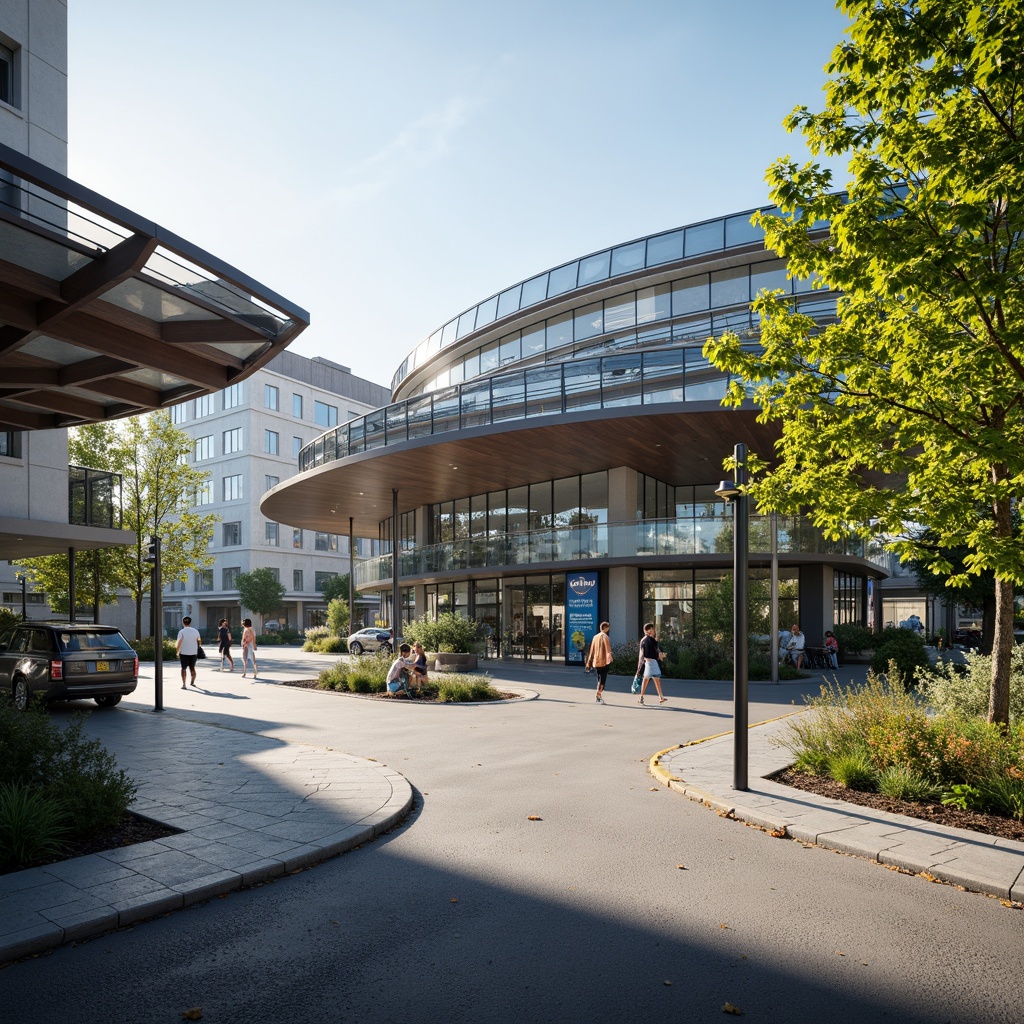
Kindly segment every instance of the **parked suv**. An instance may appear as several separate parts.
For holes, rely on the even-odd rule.
[[[0,635],[0,689],[11,693],[16,707],[25,711],[34,696],[47,701],[91,698],[102,708],[112,707],[137,688],[139,665],[138,657],[119,630],[111,626],[30,621],[19,624]]]
[[[357,656],[365,652],[375,652],[392,653],[394,646],[390,630],[378,628],[365,628],[349,636],[347,640],[349,652]]]

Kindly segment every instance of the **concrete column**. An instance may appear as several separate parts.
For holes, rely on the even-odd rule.
[[[635,522],[637,518],[637,471],[628,467],[617,467],[608,470],[608,519],[609,523]]]
[[[807,638],[807,642],[812,645],[820,642],[825,630],[833,627],[834,610],[833,605],[833,571],[831,567],[818,564],[800,565],[799,586],[800,608],[800,626]],[[792,624],[783,622],[781,628],[786,629]]]
[[[615,566],[608,569],[608,620],[611,625],[610,635],[613,644],[620,643],[639,637],[641,633],[640,588],[640,570],[635,566]]]

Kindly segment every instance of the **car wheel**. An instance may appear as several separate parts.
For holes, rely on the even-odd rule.
[[[389,655],[392,653],[392,647],[389,642],[385,641],[380,644],[379,649],[378,647],[379,652]]]
[[[357,656],[363,653],[363,646],[358,642],[353,642],[350,646],[350,653]]]
[[[122,699],[122,695],[107,695],[94,698],[96,704],[101,708],[110,708],[116,706]]]
[[[27,682],[23,677],[19,677],[14,681],[13,690],[13,698],[15,706],[19,711],[27,711],[30,701],[30,693]]]

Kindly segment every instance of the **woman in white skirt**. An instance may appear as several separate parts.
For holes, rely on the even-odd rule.
[[[649,682],[653,680],[659,699],[659,703],[665,703],[667,699],[663,694],[661,686],[661,662],[665,656],[661,650],[655,635],[655,625],[647,622],[644,626],[644,635],[640,642],[640,660],[638,666],[638,672],[643,672],[639,703],[644,704],[644,694]]]

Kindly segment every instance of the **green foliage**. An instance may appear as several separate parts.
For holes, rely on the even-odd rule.
[[[828,773],[834,780],[851,789],[867,791],[876,789],[876,773],[869,756],[863,749],[835,754],[828,759]]]
[[[360,693],[383,693],[386,689],[386,678],[393,657],[373,653],[350,663],[340,662],[319,674],[318,681],[320,688]],[[428,683],[423,686],[424,696],[443,703],[458,702],[488,701],[501,699],[501,694],[492,687],[488,677],[458,673],[436,673],[431,673]]]
[[[894,799],[909,801],[928,801],[934,799],[937,793],[937,789],[934,783],[924,776],[903,765],[896,764],[884,768],[877,776],[877,788],[879,792]]]
[[[874,632],[866,627],[854,624],[844,623],[835,626],[833,631],[838,643],[841,654],[858,655],[875,647],[878,637]]]
[[[913,630],[890,627],[884,630],[877,640],[871,664],[872,671],[889,673],[896,680],[901,680],[908,689],[912,686],[918,670],[930,667],[923,639]]]
[[[852,24],[829,64],[825,106],[819,114],[800,107],[787,118],[787,128],[801,132],[815,158],[847,158],[849,182],[845,194],[836,193],[829,169],[782,158],[767,173],[776,210],[756,215],[770,249],[787,259],[790,274],[839,293],[836,322],[820,328],[781,294],[762,294],[754,304],[762,326],[760,351],[733,334],[707,341],[704,353],[732,376],[729,403],[754,400],[783,431],[770,472],[759,471],[751,490],[761,509],[809,510],[813,522],[833,538],[852,532],[878,541],[905,558],[927,553],[905,524],[927,524],[933,571],[959,576],[993,572],[997,623],[1007,624],[1012,613],[1013,583],[1024,583],[1024,542],[1010,511],[1024,496],[1024,372],[1019,343],[1024,327],[1020,282],[1024,266],[1024,175],[1016,116],[1024,50],[1017,0],[904,4],[893,0],[840,0]],[[998,626],[989,715],[1005,723],[1010,636]],[[962,575],[940,552],[966,548]],[[824,222],[829,224],[828,244],[820,244]]]
[[[486,677],[464,677],[453,674],[436,674],[428,685],[427,694],[432,685],[437,687],[437,700],[442,703],[475,702],[493,701],[501,699],[501,693],[494,689]]]
[[[152,662],[155,658],[155,639],[151,636],[128,641],[139,657],[140,662]],[[175,646],[175,641],[165,637],[163,641],[163,661],[175,661],[177,657]]]
[[[403,632],[403,639],[409,643],[419,642],[427,651],[450,653],[470,653],[479,633],[479,624],[474,620],[465,618],[453,612],[441,612],[435,621],[426,615],[407,624]]]
[[[0,695],[0,785],[22,786],[53,801],[60,808],[61,820],[69,836],[85,836],[117,823],[135,797],[136,786],[123,770],[117,769],[115,757],[97,740],[83,737],[84,716],[78,716],[62,729],[41,708],[33,705],[27,712],[17,712],[7,695]]]
[[[965,656],[966,666],[940,661],[934,667],[917,673],[918,689],[923,699],[940,714],[956,714],[962,717],[984,716],[988,711],[992,656],[969,652]],[[1024,645],[1016,645],[1011,652],[1009,683],[1009,713],[1011,722],[1024,722]]]
[[[336,637],[347,637],[350,616],[347,602],[339,597],[329,600],[327,615],[329,627]]]
[[[57,801],[25,784],[8,782],[0,784],[0,871],[18,870],[40,860],[58,855],[69,830],[65,824],[65,812]]]
[[[345,575],[334,575],[327,579],[321,589],[322,600],[329,603],[335,599],[340,599],[347,603],[349,602],[349,577],[346,573]]]
[[[0,632],[12,627],[22,620],[20,614],[7,607],[0,606]]]
[[[272,569],[265,567],[259,567],[248,572],[239,574],[236,583],[241,604],[262,617],[274,612],[280,607],[287,590],[276,577]]]

